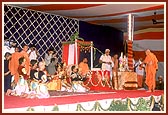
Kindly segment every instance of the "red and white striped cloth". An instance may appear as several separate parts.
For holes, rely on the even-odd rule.
[[[128,52],[127,50],[128,54],[128,64],[129,70],[133,71],[134,70],[133,65],[133,42],[129,40],[127,41],[128,47]]]
[[[76,47],[74,42],[74,44],[68,43],[64,43],[66,44],[63,44],[62,59],[63,62],[66,62],[67,65],[76,64],[77,64],[76,61],[77,57],[76,56]],[[78,58],[79,60],[79,55],[80,51],[79,53],[79,47],[77,51],[78,51]]]
[[[140,57],[145,58],[145,51],[146,49],[150,49],[156,56],[159,62],[158,65],[158,71],[156,76],[158,77],[160,75],[164,76],[164,51],[167,51],[163,49],[165,48],[164,47],[166,40],[164,43],[164,28],[150,28],[146,29],[140,30],[134,32],[133,45],[134,60],[135,58],[136,62]],[[125,37],[127,37],[127,34],[125,34]]]

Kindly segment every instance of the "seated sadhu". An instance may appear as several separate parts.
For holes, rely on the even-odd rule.
[[[87,58],[83,58],[82,62],[80,62],[78,66],[81,74],[83,76],[87,74],[90,70],[88,64],[88,59]]]

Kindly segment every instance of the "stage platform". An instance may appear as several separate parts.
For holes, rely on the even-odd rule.
[[[155,109],[156,108],[161,110],[164,111],[164,91],[162,90],[157,90],[154,92],[147,92],[146,90],[142,89],[140,90],[116,90],[96,91],[91,91],[83,93],[66,92],[56,91],[50,91],[50,98],[42,99],[30,99],[14,96],[8,96],[4,95],[4,101],[3,99],[4,103],[2,110],[3,113],[10,113],[37,112],[35,113],[42,112],[61,112],[81,112],[83,111],[88,112],[101,111],[105,112],[116,111],[151,111]],[[156,104],[158,104],[157,108]]]

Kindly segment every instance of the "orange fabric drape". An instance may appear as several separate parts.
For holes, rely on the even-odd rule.
[[[146,69],[145,67],[146,73],[146,81],[145,82],[148,87],[149,90],[154,90],[156,86],[156,82],[155,84],[156,80],[155,75],[156,75],[156,71],[158,68],[158,63],[157,65],[158,61],[156,57],[153,53],[150,52],[146,57],[144,61],[145,64],[146,62]]]
[[[22,55],[20,52],[14,52],[12,55],[12,57],[9,63],[9,68],[11,72],[11,73],[14,77],[15,83],[17,83],[19,78],[18,70],[19,64],[19,58],[23,56]]]

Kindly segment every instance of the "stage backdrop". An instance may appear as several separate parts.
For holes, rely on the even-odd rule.
[[[110,54],[112,57],[115,53],[116,54],[120,55],[120,52],[123,52],[124,48],[123,47],[123,32],[114,28],[106,26],[97,25],[86,23],[88,22],[79,21],[79,36],[83,38],[87,41],[93,41],[94,47],[95,48],[97,48],[93,50],[97,52],[94,52],[93,55],[93,68],[97,67],[101,67],[101,66],[98,62],[101,55],[100,51],[101,52],[104,53],[105,49],[107,48],[111,50]],[[82,54],[81,52],[80,60],[84,57],[88,57],[90,54],[90,52],[83,52]],[[90,59],[89,57],[88,59]]]
[[[30,45],[31,43],[36,45],[36,49],[37,48],[40,55],[39,59],[41,60],[44,56],[44,55],[50,47],[53,47],[56,51],[59,62],[62,60],[62,41],[68,41],[70,40],[70,36],[77,32],[79,32],[79,21],[75,19],[67,18],[62,16],[56,15],[30,10],[17,7],[8,5],[4,5],[4,34],[7,38],[12,39],[16,41],[20,48],[22,48],[24,43],[25,44]]]
[[[147,28],[149,29],[145,29],[137,31],[134,32],[134,33],[133,50],[135,55],[135,59],[139,60],[137,59],[140,57],[145,57],[145,53],[144,50],[149,49],[155,54],[159,62],[158,63],[158,70],[156,74],[156,78],[158,78],[160,75],[164,77],[167,77],[165,76],[164,75],[164,28]]]
[[[140,57],[144,59],[145,57],[145,51],[146,49],[150,49],[156,56],[159,62],[158,63],[158,70],[156,74],[156,78],[158,78],[161,74],[161,76],[166,77],[164,73],[165,73],[164,70],[164,50],[165,52],[164,47],[164,28],[149,28],[140,30],[134,32],[133,49],[134,57],[135,61],[138,61]],[[127,33],[124,33],[125,38],[127,37]]]

